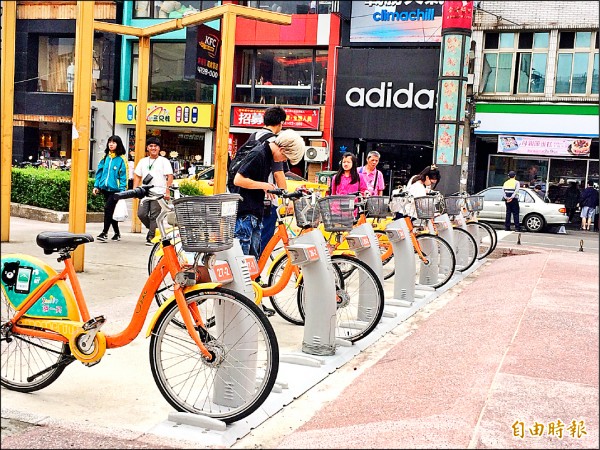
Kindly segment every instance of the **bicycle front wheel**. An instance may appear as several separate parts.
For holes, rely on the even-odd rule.
[[[384,311],[384,292],[381,282],[374,271],[365,263],[357,258],[345,255],[335,255],[331,257],[334,269],[336,292],[336,314],[335,337],[355,342],[369,335],[375,328],[380,321]],[[298,288],[298,308],[304,322],[305,314],[304,301],[305,303],[304,286]]]
[[[416,279],[417,285],[429,286],[435,288],[439,288],[448,282],[455,272],[456,262],[454,251],[448,242],[436,235],[423,234],[416,236],[417,242],[423,256],[422,258],[415,250],[416,260]]]
[[[26,393],[43,389],[55,381],[63,372],[69,359],[72,359],[68,343],[60,342],[14,333],[4,325],[14,316],[16,312],[3,289],[0,304],[0,323],[2,327],[0,339],[0,384],[8,389]]]
[[[275,333],[268,319],[251,300],[234,291],[222,288],[196,291],[186,294],[187,303],[198,308],[205,326],[196,329],[201,339],[213,356],[211,362],[203,357],[186,329],[176,324],[183,321],[176,302],[171,303],[161,314],[152,333],[149,352],[151,369],[155,381],[162,395],[175,410],[208,416],[229,423],[239,420],[251,414],[264,402],[270,393],[276,380],[279,364],[279,350]]]
[[[495,249],[497,242],[497,235],[495,230],[488,224],[481,222],[469,221],[467,224],[467,229],[474,237],[477,245],[478,251],[477,259],[480,260],[486,257]]]
[[[277,313],[285,320],[296,325],[304,325],[304,320],[298,309],[296,284],[298,279],[293,271],[290,279],[282,290],[276,294],[269,297],[270,302]],[[289,262],[287,254],[276,262],[269,274],[268,280],[269,286],[273,286],[277,284],[283,275],[284,270]]]
[[[393,253],[388,258],[383,258],[383,256],[388,250],[392,245],[389,241],[388,237],[384,230],[374,230],[375,233],[378,239],[380,250],[381,256],[382,254],[383,276],[384,280],[387,280],[393,277],[395,273],[395,268],[394,257]]]
[[[474,263],[478,255],[478,250],[476,242],[473,236],[467,231],[461,228],[452,228],[455,247],[456,267],[456,271],[463,272],[469,269]]]

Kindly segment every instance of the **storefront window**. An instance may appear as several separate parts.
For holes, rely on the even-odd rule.
[[[75,57],[74,53],[75,39],[71,38],[40,36],[38,42],[38,79],[37,92],[73,92],[75,79]],[[105,43],[104,39],[98,38],[94,40],[92,74],[92,94],[103,100],[109,100],[108,83],[102,81],[101,71],[103,63],[102,59]]]
[[[325,103],[328,52],[324,50],[300,49],[249,49],[243,51],[241,77],[236,84],[235,101],[242,103],[284,104],[304,105],[321,104]]]
[[[332,1],[291,1],[285,0],[269,1],[262,0],[258,1],[249,1],[245,2],[246,6],[277,12],[288,14],[328,14],[332,12]]]
[[[514,170],[517,174],[516,178],[523,186],[532,187],[539,185],[544,193],[546,190],[549,163],[548,159],[532,159],[518,158],[496,155],[491,155],[490,159],[488,179],[488,186],[501,186],[506,181],[508,172]]]
[[[201,83],[195,80],[184,80],[185,43],[158,42],[152,44],[151,53],[151,63],[149,97],[149,101],[203,102],[212,103],[214,96],[214,86]],[[137,100],[138,72],[138,58],[139,44],[135,42],[132,46],[131,100]]]
[[[571,181],[577,182],[580,188],[585,187],[588,160],[573,160],[551,159],[549,178],[548,177],[549,185],[547,194],[551,202],[556,203],[563,203],[565,191]]]
[[[218,6],[219,2],[214,0],[210,1],[163,1],[156,0],[152,1],[134,1],[133,19],[148,18],[181,18],[184,13],[200,11],[213,7]]]

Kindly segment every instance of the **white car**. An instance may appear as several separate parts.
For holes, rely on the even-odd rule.
[[[520,208],[519,219],[524,229],[531,232],[539,232],[549,225],[562,225],[568,223],[568,218],[564,204],[551,203],[547,197],[536,193],[532,188],[520,188],[519,193],[519,206]],[[494,186],[483,190],[477,194],[484,197],[483,208],[479,213],[480,220],[487,222],[492,222],[504,224],[506,213],[506,206],[503,200],[503,188],[500,186]]]

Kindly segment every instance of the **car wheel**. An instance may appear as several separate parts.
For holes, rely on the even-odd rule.
[[[526,216],[524,220],[524,226],[527,231],[532,232],[540,232],[544,228],[545,224],[545,220],[541,215],[537,214],[531,214]]]

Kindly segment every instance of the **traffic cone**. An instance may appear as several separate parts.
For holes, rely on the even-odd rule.
[[[558,234],[567,234],[567,233],[566,229],[564,225],[561,225],[557,233]]]

